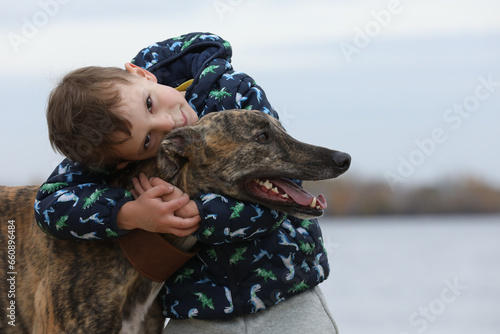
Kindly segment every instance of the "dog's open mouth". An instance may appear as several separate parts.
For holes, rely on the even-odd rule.
[[[270,178],[268,179],[254,179],[247,184],[253,194],[257,196],[273,202],[290,203],[290,204],[295,203],[304,208],[322,210],[328,206],[323,195],[315,196],[300,187],[294,183],[283,178]]]

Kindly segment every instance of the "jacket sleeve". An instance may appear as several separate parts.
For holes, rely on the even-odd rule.
[[[186,98],[199,117],[203,116],[211,112],[233,109],[249,109],[260,110],[278,118],[278,114],[270,104],[263,89],[248,75],[242,72],[235,72],[231,64],[232,49],[229,42],[214,34],[208,33],[191,33],[182,36],[155,43],[141,50],[131,61],[137,65],[147,69],[156,76],[160,84],[176,87],[189,80],[194,80],[186,92]]]
[[[232,51],[230,44],[217,35],[206,33],[190,33],[181,36],[154,43],[142,49],[130,62],[148,70],[156,76],[160,84],[176,87],[185,82],[198,76],[208,63],[215,59],[231,59]]]
[[[203,193],[194,198],[200,212],[201,220],[200,227],[193,235],[201,242],[214,245],[217,244],[230,243],[261,238],[271,232],[283,223],[288,218],[286,214],[252,203],[239,201],[232,198],[212,193]]]
[[[65,159],[55,170],[45,183],[39,189],[35,203],[35,219],[42,230],[51,235],[60,239],[106,239],[123,235],[128,232],[118,228],[116,218],[118,211],[122,205],[133,199],[130,192],[120,188],[110,186],[107,182],[105,174],[91,172],[78,163]]]

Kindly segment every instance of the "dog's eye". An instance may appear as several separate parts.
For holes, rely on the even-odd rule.
[[[266,143],[269,139],[269,135],[267,133],[263,132],[264,133],[261,133],[255,137],[255,140],[260,143]]]

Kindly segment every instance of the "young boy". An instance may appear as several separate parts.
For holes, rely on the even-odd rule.
[[[141,178],[135,181],[135,202],[127,191],[109,185],[109,169],[123,168],[130,162],[154,156],[161,136],[176,127],[194,124],[197,118],[211,112],[237,108],[257,109],[278,117],[261,88],[246,74],[232,71],[230,45],[218,36],[204,33],[193,33],[151,45],[140,52],[120,75],[106,74],[97,79],[84,73],[78,87],[68,90],[67,76],[51,95],[47,113],[51,143],[70,159],[65,159],[40,189],[35,206],[37,222],[47,232],[61,239],[81,238],[90,239],[120,236],[135,228],[171,233],[182,236],[192,233],[200,242],[200,252],[167,280],[160,295],[165,317],[171,318],[166,331],[190,333],[235,333],[253,328],[259,333],[292,332],[315,329],[330,334],[336,330],[317,285],[328,277],[329,269],[319,226],[316,220],[302,220],[250,203],[244,203],[215,194],[200,194],[191,200],[162,180]],[[184,95],[173,89],[192,80]],[[90,92],[82,99],[79,87],[86,87]],[[84,117],[95,109],[100,116]],[[169,200],[162,202],[160,197],[169,193]],[[82,100],[88,100],[88,107],[81,107]],[[74,137],[72,142],[65,143],[68,137]],[[68,97],[72,92],[77,98],[73,99]]]

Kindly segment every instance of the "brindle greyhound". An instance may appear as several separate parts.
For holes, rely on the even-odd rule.
[[[129,262],[121,250],[116,239],[104,241],[67,241],[55,239],[42,232],[34,221],[33,206],[38,186],[0,187],[1,198],[0,203],[1,222],[0,247],[1,268],[8,276],[0,281],[0,333],[161,333],[164,322],[158,303],[153,303],[162,283],[153,281],[140,274]],[[319,180],[338,177],[350,167],[350,155],[302,143],[289,136],[274,118],[257,111],[225,111],[204,116],[197,125],[176,129],[164,137],[157,158],[142,163],[127,175],[116,175],[121,186],[128,186],[132,177],[142,171],[151,176],[155,175],[169,181],[190,195],[203,191],[220,193],[241,200],[259,203],[267,207],[303,217],[315,217],[321,215],[326,204],[322,196],[315,197],[285,179]]]

